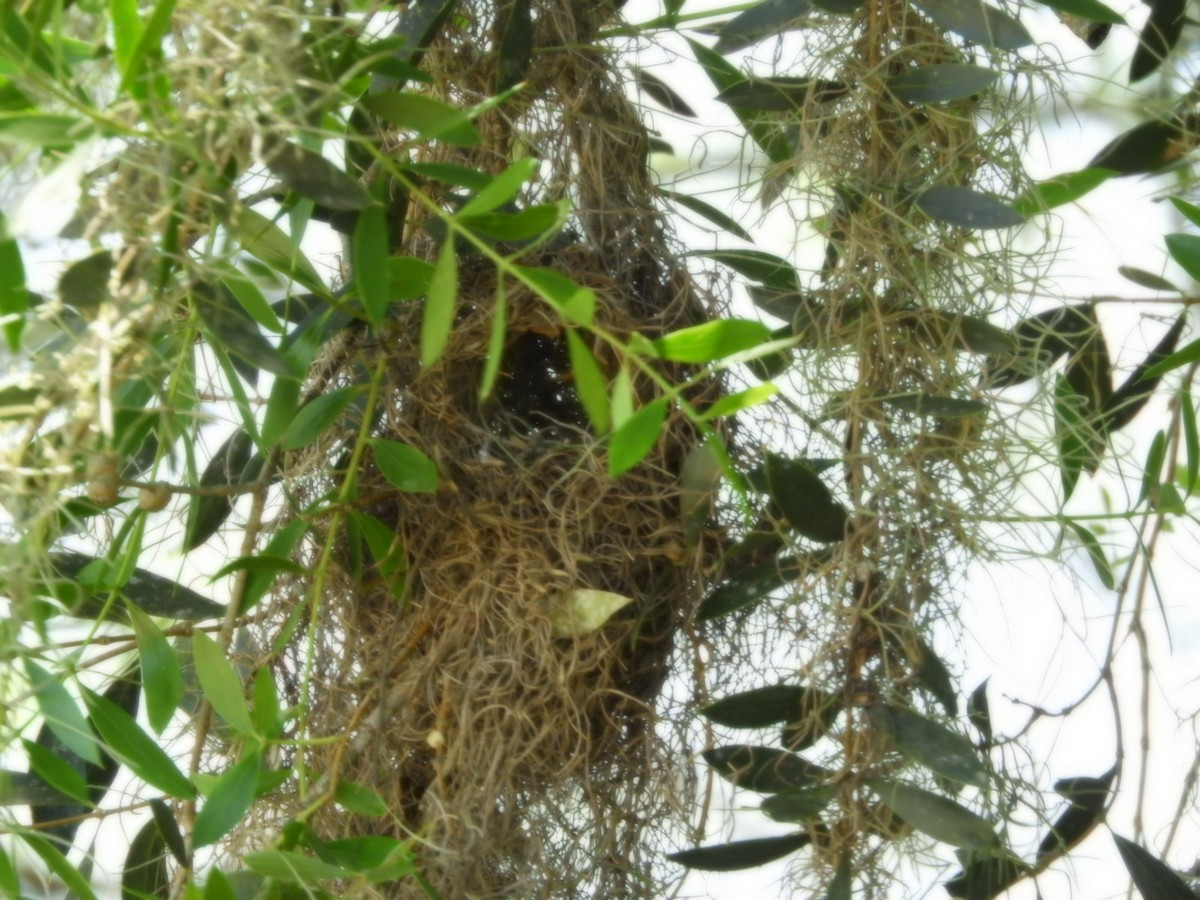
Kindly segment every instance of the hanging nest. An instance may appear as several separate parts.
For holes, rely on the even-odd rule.
[[[311,393],[362,382],[364,373],[386,371],[372,422],[350,413],[316,444],[284,459],[281,474],[294,509],[318,508],[337,492],[360,434],[412,446],[435,462],[440,476],[436,493],[401,492],[384,476],[369,449],[358,458],[355,497],[346,514],[314,518],[298,561],[324,578],[315,597],[312,574],[296,577],[269,598],[260,619],[265,645],[277,645],[287,622],[305,621],[277,659],[282,682],[305,710],[303,737],[336,737],[301,750],[306,770],[368,787],[383,797],[389,812],[381,818],[328,808],[310,821],[322,839],[377,834],[415,838],[418,872],[446,898],[656,896],[660,845],[680,840],[668,825],[689,819],[690,766],[682,742],[654,711],[680,634],[694,612],[709,554],[686,539],[679,513],[681,463],[703,438],[683,415],[672,412],[645,461],[618,479],[608,475],[607,444],[594,436],[575,389],[562,317],[544,299],[506,277],[507,337],[495,388],[485,400],[479,395],[496,313],[497,268],[483,256],[460,253],[456,320],[449,343],[436,365],[421,365],[421,304],[413,304],[374,336],[350,330],[328,347],[310,375]],[[591,4],[535,3],[536,47],[521,105],[505,106],[477,122],[484,144],[466,150],[426,144],[412,151],[424,162],[451,162],[495,173],[508,164],[516,131],[547,161],[548,180],[523,202],[571,198],[575,211],[565,234],[520,257],[519,263],[558,270],[597,296],[594,332],[579,330],[608,379],[616,378],[620,362],[607,338],[654,337],[704,320],[709,302],[697,293],[656,217],[645,165],[646,132],[602,52],[584,51],[601,18]],[[499,15],[435,40],[424,63],[437,84],[484,95],[495,79],[494,62],[484,51],[503,24],[505,3]],[[632,601],[599,628],[580,632],[563,627],[563,613],[580,591],[604,591]],[[433,260],[439,245],[410,211],[401,252]],[[389,549],[362,559],[363,537],[349,525],[367,517],[395,537]],[[650,375],[634,372],[631,385],[639,406],[662,395]],[[426,896],[416,879],[379,887],[385,897]],[[702,380],[687,397],[701,408],[719,395],[719,384]],[[696,375],[686,368],[666,366],[658,374],[675,384]]]

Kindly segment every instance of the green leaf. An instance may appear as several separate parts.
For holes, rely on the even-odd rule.
[[[776,112],[793,112],[803,109],[810,101],[819,103],[832,101],[849,93],[845,83],[806,76],[776,76],[768,79],[752,77],[734,82],[719,92],[715,99],[738,110],[754,110]],[[743,238],[753,243],[753,237]]]
[[[77,142],[90,137],[95,130],[87,120],[64,114],[57,114],[21,111],[17,112],[0,112],[0,144],[32,145],[49,150],[66,150]]]
[[[838,865],[835,874],[828,887],[825,900],[852,900],[852,874],[850,858],[846,857]]]
[[[1114,833],[1113,837],[1123,861],[1137,889],[1145,900],[1195,900],[1195,894],[1180,875],[1141,846]]]
[[[287,559],[307,531],[307,523],[302,519],[294,519],[273,534],[259,555],[269,559]],[[238,614],[244,615],[255,606],[284,569],[270,568],[250,572],[246,581]]]
[[[629,69],[638,88],[664,108],[673,113],[692,118],[696,117],[695,111],[670,86],[653,74],[636,65],[630,65]]]
[[[576,391],[592,425],[597,434],[604,434],[610,427],[610,408],[607,390],[607,380],[590,350],[574,329],[568,329],[566,333],[569,353]]]
[[[755,347],[771,339],[771,330],[761,322],[744,319],[718,319],[701,324],[680,329],[654,341],[653,346],[661,358],[679,362],[694,363],[708,363]]]
[[[197,815],[194,823],[192,836],[194,848],[199,848],[216,843],[239,823],[254,799],[257,778],[261,765],[261,753],[256,749],[220,776]]]
[[[1195,281],[1200,281],[1200,236],[1189,234],[1175,233],[1166,235],[1165,240],[1169,252],[1172,257],[1187,273]]]
[[[993,730],[987,691],[989,679],[985,679],[972,692],[968,699],[967,714],[969,720],[983,738],[985,743],[990,745],[993,740]]]
[[[251,714],[257,733],[269,739],[278,738],[282,731],[281,711],[275,678],[269,665],[258,669],[255,673],[253,703]]]
[[[205,696],[212,707],[229,725],[242,734],[254,736],[256,732],[245,696],[245,685],[220,645],[202,631],[197,631],[193,634],[192,649],[196,673]]]
[[[735,251],[713,251],[693,254],[711,259],[762,285],[783,292],[800,293],[799,277],[794,267],[785,260],[763,251],[751,250],[739,250]]]
[[[1091,22],[1115,25],[1122,25],[1127,23],[1123,17],[1097,0],[1037,0],[1041,5],[1085,19]]]
[[[497,45],[496,56],[496,94],[502,93],[524,81],[532,60],[534,47],[534,32],[531,11],[531,0],[514,0]]]
[[[1122,265],[1117,268],[1118,273],[1131,282],[1137,285],[1151,290],[1163,292],[1181,292],[1178,287],[1163,277],[1136,267]]]
[[[387,804],[376,791],[366,786],[343,780],[339,780],[335,796],[337,803],[349,811],[362,815],[377,817],[387,815],[389,811]]]
[[[389,234],[384,206],[376,204],[363,209],[356,220],[352,242],[354,283],[368,319],[377,329],[383,322],[393,298],[391,287],[393,275],[389,262]]]
[[[1139,43],[1130,64],[1129,79],[1130,83],[1136,82],[1153,73],[1176,45],[1182,34],[1187,4],[1186,0],[1150,0],[1151,13],[1139,37]]]
[[[81,260],[72,263],[63,273],[59,280],[58,287],[59,296],[62,301],[80,310],[93,309],[109,299],[108,283],[113,264],[112,253],[106,250],[101,250]]]
[[[348,878],[354,874],[343,867],[330,864],[318,859],[291,851],[279,850],[266,850],[246,854],[243,858],[245,865],[253,871],[286,884],[296,884],[312,886],[325,879]]]
[[[220,275],[220,282],[232,295],[247,314],[257,323],[271,332],[278,334],[284,330],[283,325],[260,289],[253,281],[234,272],[227,272]]]
[[[887,806],[914,828],[939,841],[958,847],[970,849],[998,846],[999,839],[988,821],[948,798],[903,783],[880,780],[869,783],[871,788]]]
[[[144,26],[138,28],[136,38],[122,61],[118,56],[121,66],[121,79],[119,90],[129,90],[136,99],[144,99],[148,93],[143,80],[149,59],[162,59],[162,42],[170,27],[173,13],[176,5],[176,0],[159,0]],[[137,6],[135,2],[133,13],[137,16]]]
[[[940,703],[950,716],[956,716],[958,705],[955,683],[943,660],[923,640],[918,639],[919,658],[916,662],[919,666],[916,673],[918,684]]]
[[[220,283],[196,282],[192,290],[192,300],[212,344],[216,347],[244,361],[255,369],[261,369],[278,376],[289,377],[295,374],[293,365],[260,331],[258,325],[250,318],[230,289]]]
[[[1081,399],[1064,376],[1056,380],[1055,395],[1055,422],[1059,453],[1059,463],[1064,493],[1064,501],[1071,496],[1083,471],[1094,471],[1099,461],[1099,454],[1104,448],[1092,423],[1083,416]]]
[[[295,450],[308,446],[336,422],[354,399],[362,393],[362,388],[358,386],[349,386],[335,389],[314,398],[300,409],[280,439],[281,447],[285,450]]]
[[[553,598],[548,614],[552,635],[557,638],[571,638],[589,634],[602,628],[616,612],[633,602],[633,598],[611,592],[591,589],[575,589]]]
[[[1186,492],[1189,497],[1197,488],[1197,480],[1200,475],[1200,432],[1197,428],[1197,419],[1195,407],[1190,389],[1190,385],[1185,383],[1180,393],[1179,398],[1186,455]]]
[[[248,252],[270,268],[286,277],[294,279],[308,289],[319,294],[324,294],[327,290],[312,265],[292,240],[275,223],[253,210],[243,206],[238,208],[231,221],[226,223],[232,237]]]
[[[167,847],[158,822],[155,818],[150,818],[141,827],[130,843],[124,860],[121,882],[121,900],[145,897],[168,897],[170,885],[170,874],[167,862]]]
[[[1152,440],[1151,445],[1147,453],[1146,460],[1143,470],[1142,481],[1137,502],[1139,504],[1151,496],[1153,491],[1158,487],[1160,475],[1167,448],[1166,436],[1163,430],[1159,429]]]
[[[968,418],[986,416],[989,406],[985,401],[926,394],[903,394],[882,398],[885,404],[901,411],[915,415],[944,419]]]
[[[759,405],[779,393],[779,389],[774,384],[764,383],[733,394],[727,394],[722,396],[702,413],[702,420],[709,421],[722,417],[732,415],[743,410]]]
[[[916,205],[931,218],[960,227],[981,230],[1003,229],[1023,224],[1025,220],[1013,207],[992,196],[980,193],[967,188],[944,185],[938,185],[928,189],[919,195]]]
[[[713,49],[720,54],[728,54],[750,46],[766,38],[798,26],[801,19],[807,16],[811,8],[810,0],[762,0],[719,27],[717,31],[718,40]]]
[[[1094,533],[1078,522],[1070,521],[1068,523],[1087,552],[1101,582],[1107,589],[1111,590],[1115,589],[1115,577],[1107,558]]]
[[[361,184],[320,154],[288,142],[281,142],[270,152],[265,161],[267,168],[280,179],[287,188],[330,210],[347,211],[362,210],[372,205],[374,201]]]
[[[59,802],[64,797],[76,800],[88,807],[94,806],[82,769],[66,759],[66,754],[52,752],[50,748],[28,740],[21,740],[28,757],[30,774],[34,775],[50,788],[55,802]],[[34,803],[35,797],[21,798],[4,805],[16,805],[16,803],[28,803],[32,805],[44,805]],[[26,781],[36,781],[36,779],[18,779],[17,782]],[[30,789],[28,793],[36,795],[37,791]],[[73,760],[78,763],[78,758],[72,755]]]
[[[421,357],[423,366],[430,367],[439,360],[448,342],[453,326],[457,303],[457,263],[454,240],[448,238],[443,244],[430,279],[421,326]]]
[[[717,724],[735,728],[757,728],[797,720],[808,703],[811,689],[796,685],[778,684],[751,690],[720,699],[699,710],[702,715]]]
[[[547,234],[558,225],[564,216],[564,208],[557,204],[540,204],[515,212],[488,212],[467,216],[459,212],[458,219],[462,226],[486,238],[508,242],[519,242],[533,239]]]
[[[770,559],[737,573],[710,592],[701,603],[697,613],[697,621],[705,621],[722,617],[746,608],[766,598],[772,592],[798,577],[802,569],[793,557],[783,560]]]
[[[818,786],[794,789],[778,793],[766,799],[761,806],[762,812],[774,821],[783,822],[804,822],[817,817],[836,795],[837,791],[833,786],[819,785]]]
[[[134,774],[150,785],[175,798],[188,799],[195,797],[195,789],[161,747],[143,731],[134,719],[119,706],[106,698],[85,690],[84,697],[93,724],[116,759],[130,768]]]
[[[101,764],[101,755],[91,728],[59,679],[53,676],[31,659],[25,659],[25,670],[39,710],[51,732],[71,751],[86,761],[97,765]]]
[[[403,130],[416,132],[420,137],[428,140],[437,139],[462,146],[472,147],[480,144],[480,136],[470,121],[469,113],[428,96],[407,92],[385,91],[364,96],[360,101],[363,107],[386,122]]]
[[[4,278],[0,278],[0,318],[9,349],[15,354],[20,350],[21,337],[25,323],[25,315],[29,307],[30,295],[25,285],[25,273],[19,245],[15,239],[0,239],[0,271],[5,273]],[[3,234],[3,220],[0,216],[0,234]]]
[[[433,265],[410,256],[392,256],[387,259],[389,278],[388,291],[393,301],[413,300],[426,294],[434,269]]]
[[[1080,843],[1103,820],[1116,771],[1115,767],[1101,777],[1077,777],[1061,779],[1055,783],[1055,790],[1068,801],[1068,806],[1056,819],[1049,832],[1039,844],[1037,858],[1039,865],[1049,859],[1063,855]]]
[[[1200,208],[1177,197],[1170,197],[1170,201],[1175,208],[1190,222],[1194,225],[1200,227]]]
[[[383,439],[377,438],[370,441],[376,463],[386,479],[400,491],[416,493],[432,493],[437,491],[439,476],[437,466],[429,457],[411,445]]]
[[[769,747],[748,745],[729,745],[704,751],[703,756],[719,775],[739,787],[761,793],[776,793],[792,789],[811,788],[823,782],[831,773],[794,753]]]
[[[21,893],[20,880],[8,854],[3,847],[0,847],[0,895],[12,897],[19,897]]]
[[[182,678],[177,657],[172,646],[155,623],[139,608],[130,602],[126,608],[136,634],[143,687],[146,699],[146,711],[151,728],[159,735],[170,722],[183,694]]]
[[[758,867],[796,852],[809,844],[811,840],[807,834],[799,833],[777,837],[753,839],[695,848],[668,854],[668,859],[688,868],[710,871],[734,871]]]
[[[769,492],[790,526],[803,537],[822,543],[832,543],[843,540],[849,515],[844,505],[837,501],[818,474],[806,461],[789,459],[773,454],[768,454],[765,469]]]
[[[1033,38],[1019,21],[995,8],[978,0],[916,0],[915,5],[930,17],[934,23],[974,43],[993,47],[1003,50],[1015,50],[1033,43]]]
[[[900,100],[916,103],[931,103],[952,101],[972,96],[989,88],[1001,74],[988,68],[969,64],[938,64],[913,69],[887,79],[885,83],[887,90]]]
[[[590,327],[594,318],[596,300],[594,292],[589,288],[582,287],[565,275],[553,269],[536,267],[515,266],[514,271],[547,302],[554,306],[570,323],[584,327]]]
[[[491,396],[503,362],[507,332],[507,304],[503,278],[498,278],[496,282],[496,296],[492,311],[492,323],[489,336],[487,356],[480,384],[479,395],[481,400],[485,400]]]
[[[537,160],[531,156],[513,162],[507,169],[490,180],[488,184],[477,192],[458,212],[458,216],[470,216],[490,212],[512,201],[517,195],[524,184],[533,176],[537,168]]]
[[[51,872],[58,876],[74,895],[80,900],[96,900],[96,896],[85,877],[76,866],[69,862],[65,856],[45,838],[32,832],[22,829],[17,832],[29,848],[33,850]],[[24,897],[20,892],[16,897]]]
[[[912,711],[898,707],[880,706],[872,710],[873,716],[889,730],[897,747],[914,761],[935,773],[960,783],[983,787],[989,786],[988,770],[966,738],[942,725]]]
[[[249,461],[254,441],[244,429],[236,429],[211,458],[201,475],[199,487],[208,488],[238,484]],[[232,498],[226,494],[203,494],[193,498],[189,506],[187,523],[185,529],[183,547],[185,552],[195,549],[209,539],[225,521],[232,510]]]
[[[1012,203],[1012,209],[1020,216],[1026,218],[1045,212],[1053,208],[1077,201],[1106,181],[1119,173],[1115,169],[1093,166],[1082,170],[1052,177],[1033,185]]]
[[[666,398],[659,398],[640,409],[613,433],[610,440],[608,466],[609,474],[616,477],[630,470],[646,457],[658,442],[666,418],[669,402]]]
[[[707,203],[693,196],[665,189],[659,188],[659,194],[703,217],[714,225],[728,233],[747,241],[753,241],[753,237],[739,224],[730,216]]]
[[[1190,135],[1200,123],[1200,117],[1190,115],[1174,120],[1154,120],[1138,125],[1109,142],[1089,163],[1089,168],[1103,168],[1113,170],[1120,176],[1149,173],[1163,168],[1179,160],[1192,144]]]

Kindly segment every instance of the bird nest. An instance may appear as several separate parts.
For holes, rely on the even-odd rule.
[[[316,571],[326,547],[334,548],[321,597],[311,598],[312,577],[297,578],[276,596],[265,621],[274,636],[301,602],[316,604],[310,633],[301,631],[282,656],[281,668],[307,713],[308,734],[342,739],[306,750],[305,766],[374,789],[391,812],[383,819],[333,812],[313,824],[327,837],[381,833],[414,836],[421,844],[419,870],[445,897],[572,896],[590,884],[595,896],[635,896],[650,872],[642,829],[660,823],[676,801],[680,747],[669,746],[654,711],[678,634],[693,612],[703,555],[684,539],[678,498],[680,464],[700,437],[686,418],[672,413],[649,457],[619,479],[608,475],[606,446],[592,435],[572,382],[562,321],[541,298],[515,287],[510,291],[506,346],[495,390],[485,401],[479,391],[494,315],[495,271],[479,262],[460,271],[460,311],[447,351],[434,367],[421,367],[417,306],[379,338],[350,334],[327,353],[312,377],[328,387],[351,383],[383,364],[386,374],[371,436],[415,447],[438,465],[436,493],[397,490],[368,453],[357,470],[355,508],[396,536],[388,553],[363,563],[346,517],[316,521],[304,566]],[[597,293],[597,327],[618,339],[636,331],[650,337],[695,319],[695,298],[682,272],[643,277],[637,304],[644,315],[650,289],[658,292],[654,322],[630,315],[631,300],[598,255],[576,245],[543,260]],[[363,424],[350,415],[326,440],[285,461],[285,480],[297,508],[320,506],[346,473],[331,465],[353,442]],[[563,628],[563,613],[580,591],[603,591],[633,600],[594,631]],[[634,391],[643,402],[651,398],[650,378],[634,378]],[[400,882],[392,896],[406,896],[408,882]],[[614,361],[596,349],[601,366]]]

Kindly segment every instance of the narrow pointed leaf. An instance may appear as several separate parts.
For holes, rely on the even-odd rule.
[[[245,695],[245,687],[240,676],[219,644],[202,631],[196,631],[193,635],[192,648],[196,674],[206,698],[216,712],[232,727],[243,734],[252,736],[256,734]]]
[[[85,700],[92,722],[114,756],[148,784],[161,790],[170,796],[182,799],[190,799],[195,796],[195,789],[161,747],[144,732],[133,717],[114,702],[85,690]]]
[[[661,398],[648,404],[639,410],[612,434],[609,446],[608,469],[611,476],[619,476],[635,466],[647,456],[659,440],[668,409],[668,399]]]
[[[152,729],[159,735],[169,723],[182,697],[183,689],[180,667],[173,647],[150,617],[135,605],[129,604],[128,611],[137,639],[147,716]]]
[[[427,367],[434,365],[441,357],[449,340],[457,306],[457,262],[454,239],[447,239],[443,244],[430,279],[421,326],[421,352],[422,364]]]
[[[1048,857],[1062,856],[1083,841],[1104,818],[1116,769],[1114,768],[1102,777],[1080,777],[1061,779],[1055,784],[1055,790],[1068,801],[1068,807],[1056,819],[1049,832],[1039,845],[1037,857],[1039,863]]]
[[[708,363],[752,348],[771,339],[770,329],[759,321],[740,319],[718,319],[712,321],[678,330],[654,341],[653,346],[661,358],[679,362],[696,363]]]
[[[1077,201],[1117,174],[1113,168],[1090,167],[1079,171],[1056,176],[1033,185],[1012,203],[1012,208],[1018,215],[1027,218],[1060,206]]]
[[[170,885],[170,873],[167,863],[168,849],[157,820],[151,817],[141,827],[130,843],[124,861],[121,882],[121,894],[122,898],[168,897]]]
[[[937,64],[918,68],[887,78],[886,87],[898,99],[915,103],[947,102],[971,96],[989,88],[999,76],[999,72],[979,66],[968,64]]]
[[[720,54],[728,54],[750,46],[770,36],[776,35],[797,25],[799,20],[810,12],[811,6],[808,0],[763,0],[724,24],[717,32],[718,41],[713,49]]]
[[[497,46],[496,61],[496,94],[501,93],[524,80],[532,60],[534,47],[533,35],[534,33],[530,0],[514,0]]]
[[[62,301],[80,310],[93,309],[109,298],[109,287],[108,283],[113,264],[112,252],[103,250],[71,264],[63,273],[59,280],[58,287],[59,296]]]
[[[244,429],[239,428],[230,435],[209,461],[201,475],[199,485],[202,489],[237,484],[249,460],[254,441]],[[196,548],[209,539],[227,519],[232,509],[232,499],[226,494],[203,494],[194,498],[189,505],[188,518],[184,533],[183,548],[185,552]]]
[[[548,616],[552,627],[552,635],[557,638],[568,638],[586,635],[603,627],[616,612],[633,602],[633,598],[611,592],[591,589],[574,589],[555,599]]]
[[[814,469],[803,460],[793,460],[769,453],[765,467],[767,482],[770,494],[791,527],[802,536],[814,541],[829,543],[843,540],[849,516],[847,508],[834,498],[832,493]]]
[[[1123,17],[1097,0],[1037,0],[1040,4],[1049,8],[1085,19],[1091,22],[1113,25],[1122,25],[1127,23]]]
[[[592,353],[575,330],[567,329],[568,348],[576,389],[580,400],[596,434],[605,434],[610,426],[610,407],[607,389],[607,380]]]
[[[227,225],[231,234],[245,250],[273,270],[283,276],[293,278],[309,290],[318,293],[326,293],[326,288],[311,263],[291,239],[275,223],[253,210],[245,207],[239,207],[236,214]]]
[[[1080,523],[1072,521],[1069,524],[1086,551],[1101,582],[1105,588],[1111,590],[1115,589],[1115,577],[1111,566],[1095,534]]]
[[[31,659],[25,659],[25,670],[37,704],[46,724],[63,745],[83,759],[97,765],[101,763],[101,755],[91,728],[62,683]]]
[[[1105,429],[1110,432],[1117,431],[1129,423],[1149,400],[1158,386],[1163,375],[1175,368],[1200,359],[1200,347],[1195,348],[1195,359],[1187,359],[1188,346],[1176,352],[1175,348],[1186,324],[1186,313],[1180,315],[1151,351],[1112,394],[1103,411]]]
[[[1150,16],[1139,37],[1139,43],[1130,65],[1129,78],[1131,83],[1139,81],[1154,72],[1179,41],[1182,34],[1187,4],[1186,0],[1152,0]]]
[[[218,779],[196,817],[192,832],[193,846],[197,848],[214,844],[239,823],[254,799],[258,774],[261,767],[261,754],[256,751],[249,754],[227,771]]]
[[[1143,123],[1116,137],[1099,152],[1088,164],[1089,168],[1100,168],[1112,170],[1121,176],[1155,172],[1177,161],[1195,146],[1195,140],[1190,137],[1200,120],[1196,115],[1188,115],[1179,120],[1154,120]]]
[[[889,730],[897,747],[916,762],[935,773],[963,784],[986,787],[988,783],[988,770],[967,739],[942,725],[912,711],[897,707],[877,707],[871,712]]]
[[[717,100],[739,110],[754,110],[780,112],[791,112],[801,109],[809,102],[829,102],[846,95],[850,91],[844,83],[805,76],[778,76],[768,79],[751,77],[733,83],[718,93]]]
[[[1179,288],[1164,277],[1136,267],[1121,265],[1117,270],[1120,275],[1136,285],[1160,292],[1180,292]]]
[[[708,750],[703,753],[705,759],[719,775],[739,787],[762,793],[776,793],[795,788],[809,788],[819,785],[829,776],[829,772],[794,753],[770,747],[749,745],[729,745]]]
[[[347,211],[364,209],[372,204],[372,199],[360,183],[348,175],[329,160],[314,152],[298,145],[284,142],[275,147],[265,161],[267,168],[281,180],[286,187],[328,209]]]
[[[764,286],[785,292],[800,293],[799,277],[794,267],[784,259],[762,251],[754,250],[734,250],[732,251],[713,251],[696,254],[715,261],[732,269],[747,278]]]
[[[1144,898],[1156,900],[1195,900],[1195,893],[1180,876],[1180,875],[1144,848],[1130,840],[1114,834],[1114,840],[1128,872],[1138,890]]]
[[[986,679],[977,686],[968,699],[967,712],[968,718],[983,738],[985,744],[991,744],[993,739],[993,732],[987,691],[988,679]]]
[[[757,728],[794,720],[799,718],[811,689],[798,685],[781,684],[768,686],[736,694],[716,701],[701,709],[700,713],[717,724],[737,728]]]
[[[734,871],[758,867],[796,852],[809,844],[811,840],[807,834],[799,833],[779,837],[754,839],[701,847],[669,854],[668,859],[688,868],[710,871]]]
[[[979,0],[920,0],[915,4],[936,24],[965,38],[971,42],[1004,50],[1015,50],[1033,43],[1031,35],[1018,20]]]
[[[737,612],[763,600],[773,592],[797,577],[801,570],[794,559],[782,560],[769,559],[750,568],[738,572],[711,591],[702,602],[697,612],[697,621],[707,621]]]
[[[779,822],[804,822],[815,818],[833,799],[837,793],[833,786],[819,785],[814,787],[793,789],[775,794],[764,801],[761,806],[762,812],[770,818]]]
[[[406,92],[389,91],[366,95],[360,101],[363,107],[386,122],[403,130],[414,132],[422,138],[429,140],[436,139],[467,147],[478,146],[481,138],[470,120],[467,112],[425,95]]]
[[[1010,228],[1023,224],[1025,220],[1013,207],[994,197],[961,187],[938,185],[924,191],[917,199],[917,206],[930,217],[960,227],[982,230]]]
[[[728,233],[747,241],[753,241],[752,236],[730,216],[707,203],[691,195],[660,188],[659,193],[663,196],[701,216],[714,225]]]
[[[661,79],[639,66],[631,65],[630,70],[639,89],[669,111],[687,117],[696,118],[695,112],[678,93]]]
[[[309,445],[328,429],[334,425],[354,399],[362,393],[361,387],[353,386],[335,389],[314,398],[300,409],[280,439],[280,446],[285,450],[297,450]]]
[[[873,791],[898,815],[916,829],[942,842],[967,849],[991,847],[999,844],[999,839],[990,823],[978,815],[946,797],[900,782],[878,781],[870,783]]]
[[[427,456],[415,447],[398,442],[378,438],[371,441],[371,446],[376,463],[384,476],[398,490],[414,493],[431,493],[437,490],[439,475],[436,464]]]
[[[392,274],[388,258],[390,250],[387,217],[383,205],[374,204],[363,208],[356,221],[352,241],[352,251],[354,282],[360,301],[369,321],[376,327],[382,324],[393,299],[391,290]]]

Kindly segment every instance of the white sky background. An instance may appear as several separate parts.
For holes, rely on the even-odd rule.
[[[961,684],[968,690],[989,676],[992,717],[998,734],[1017,732],[1028,721],[1028,708],[1008,698],[1054,710],[1072,702],[1094,680],[1110,634],[1117,597],[1100,585],[1083,553],[1071,555],[1069,568],[1048,560],[1018,560],[1014,552],[1000,564],[975,565],[963,593],[962,615],[966,672]],[[1154,667],[1149,680],[1151,762],[1146,792],[1144,843],[1159,851],[1199,745],[1190,712],[1199,709],[1200,609],[1196,602],[1197,529],[1182,522],[1161,546],[1155,569],[1170,633],[1153,603],[1144,618]],[[1131,265],[1166,275],[1184,286],[1190,282],[1167,258],[1161,235],[1183,227],[1169,204],[1150,201],[1170,180],[1133,178],[1110,180],[1076,207],[1055,210],[1064,243],[1045,288],[1059,293],[1040,302],[1104,295],[1149,298],[1154,295],[1119,278],[1117,265]],[[653,51],[638,61],[680,93],[700,115],[694,123],[656,111],[655,124],[679,155],[655,160],[663,180],[684,179],[678,189],[730,210],[759,237],[761,249],[794,257],[799,239],[792,216],[779,209],[760,222],[757,205],[737,202],[736,189],[742,178],[740,128],[679,40],[671,46],[683,56],[657,64]],[[1041,8],[1022,16],[1039,41],[1050,41],[1081,75],[1066,81],[1073,98],[1090,97],[1074,109],[1045,110],[1045,144],[1035,138],[1029,149],[1029,172],[1037,178],[1081,168],[1110,138],[1145,118],[1137,100],[1121,87],[1134,45],[1133,31],[1116,26],[1101,53],[1092,53]],[[1099,691],[1067,720],[1045,720],[1033,731],[1033,759],[1046,765],[1032,775],[1046,786],[1061,777],[1102,774],[1112,764],[1115,744],[1112,712],[1106,693]],[[1106,830],[1100,829],[1070,857],[1040,879],[1045,898],[1124,896],[1128,880]],[[1109,821],[1117,832],[1132,839],[1141,720],[1142,665],[1134,641],[1123,630],[1117,668],[1126,751],[1125,780]],[[1143,323],[1142,314],[1171,316],[1179,307],[1104,306],[1101,311],[1114,356],[1129,365],[1137,361],[1164,329],[1157,318]],[[726,877],[693,872],[682,895],[723,899],[787,896],[781,882],[784,863]],[[29,279],[34,287],[48,288],[56,281],[61,259],[82,255],[49,238],[67,221],[54,222],[53,209],[70,209],[70,199],[49,193],[34,199],[30,238],[47,240],[32,253],[46,262]],[[739,811],[732,836],[739,839],[788,832],[755,812],[760,796],[742,792],[726,800]],[[1137,486],[1149,433],[1118,436],[1118,446],[1131,444],[1129,484],[1110,477],[1102,481],[1121,509]],[[1200,822],[1188,797],[1186,820],[1166,859],[1186,869],[1200,854]],[[1098,485],[1084,476],[1071,511],[1102,511]],[[659,0],[629,0],[624,13],[632,23],[659,15]],[[695,249],[713,249],[712,234],[681,224],[680,235]],[[1136,1],[1110,3],[1139,29],[1149,8]],[[1029,529],[1006,540],[1015,550],[1025,540],[1050,550],[1054,540]],[[315,263],[333,263],[335,251],[315,237],[306,247]],[[1141,421],[1156,427],[1165,421],[1164,403],[1142,413]],[[1034,509],[1039,497],[1053,496],[1033,480],[1023,508]],[[1113,552],[1121,556],[1131,544],[1129,531],[1111,535]],[[1007,895],[1014,900],[1032,900],[1035,886],[1024,882]],[[726,5],[712,0],[688,0],[685,13]],[[957,653],[948,635],[941,648],[954,661]],[[769,41],[755,50],[757,58],[770,57]],[[137,824],[126,823],[121,830],[131,838]],[[117,852],[101,856],[114,869]],[[713,842],[730,836],[728,829],[712,835]],[[1046,227],[1043,217],[1027,228]]]

